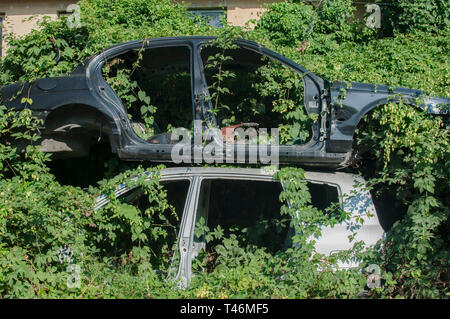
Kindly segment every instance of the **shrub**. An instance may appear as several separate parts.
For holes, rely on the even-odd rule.
[[[318,6],[317,10],[318,14],[318,24],[317,31],[326,34],[333,34],[338,39],[342,40],[351,39],[354,35],[354,30],[355,26],[354,15],[355,8],[353,5],[351,0],[328,0],[323,2],[323,4]]]
[[[402,32],[408,32],[414,30],[419,30],[431,32],[437,32],[448,27],[449,25],[449,12],[450,2],[446,0],[399,0],[397,1],[388,1],[389,4],[384,11],[386,15],[386,19],[383,20],[386,24],[385,28],[391,29]]]
[[[19,113],[0,108],[0,297],[22,297],[160,298],[187,297],[202,298],[219,297],[355,298],[364,287],[365,278],[358,270],[331,272],[338,259],[356,255],[364,259],[365,265],[375,263],[381,266],[384,288],[372,291],[373,297],[392,298],[448,298],[449,162],[448,123],[400,103],[378,108],[363,119],[355,139],[355,147],[361,160],[348,169],[361,172],[371,178],[371,185],[391,194],[408,209],[404,217],[396,223],[377,247],[364,252],[360,243],[356,243],[353,250],[328,258],[316,254],[306,235],[317,232],[315,222],[332,223],[323,213],[310,207],[301,169],[285,167],[277,176],[288,182],[281,198],[291,200],[293,206],[282,208],[287,215],[299,210],[306,223],[303,230],[305,236],[296,238],[304,249],[292,249],[274,255],[253,247],[241,247],[233,236],[217,236],[222,240],[217,249],[223,266],[194,278],[191,289],[184,291],[175,290],[157,270],[168,260],[154,257],[147,247],[150,241],[161,241],[167,234],[155,223],[171,211],[157,178],[159,167],[131,168],[113,160],[106,164],[108,177],[121,173],[114,179],[106,179],[88,190],[58,183],[49,168],[50,156],[39,151],[37,136],[41,123],[26,109]],[[83,28],[70,29],[64,20],[43,20],[39,31],[34,31],[22,38],[9,36],[9,53],[0,63],[1,85],[67,73],[87,57],[113,44],[148,37],[201,34],[219,34],[228,41],[237,36],[256,40],[331,80],[349,80],[419,88],[438,95],[450,95],[447,57],[449,38],[447,1],[400,1],[392,2],[392,14],[386,38],[368,37],[363,42],[352,24],[349,1],[325,1],[322,7],[289,1],[271,4],[253,31],[229,27],[218,30],[191,19],[182,6],[166,1],[124,0],[93,0],[80,2]],[[110,196],[114,186],[146,170],[155,175],[149,180],[141,179],[133,183],[144,188],[152,205],[150,211],[141,211]],[[109,193],[111,202],[105,209],[92,213],[92,198],[100,193]],[[258,88],[266,92],[269,86],[279,92],[296,83],[287,79]],[[11,141],[29,141],[27,148],[12,146]],[[311,46],[299,51],[299,42],[311,42]],[[79,281],[83,288],[69,288],[68,284]],[[62,54],[57,64],[55,46]],[[75,269],[71,261],[75,261],[82,267]],[[286,120],[296,116],[287,112]],[[302,121],[305,114],[297,114]]]
[[[285,2],[277,2],[268,6],[269,11],[265,12],[257,23],[255,30],[262,32],[264,36],[272,41],[276,44],[283,46],[295,46],[301,41],[309,41],[314,34],[318,17],[312,6],[302,3],[293,3],[289,1]]]

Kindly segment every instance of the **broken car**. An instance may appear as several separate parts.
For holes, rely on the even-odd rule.
[[[17,109],[30,108],[37,117],[43,120],[44,126],[41,131],[42,150],[66,157],[86,156],[94,145],[103,141],[109,144],[112,152],[125,160],[147,160],[157,162],[173,162],[172,152],[177,142],[171,133],[176,127],[182,127],[191,132],[193,137],[190,146],[193,150],[188,155],[193,156],[195,147],[205,148],[204,143],[194,145],[195,136],[203,136],[210,128],[217,128],[221,134],[210,139],[229,145],[228,149],[237,148],[233,132],[238,129],[259,134],[263,128],[279,130],[276,141],[270,139],[264,145],[270,155],[276,150],[280,164],[297,164],[337,168],[346,166],[351,158],[354,131],[362,117],[377,106],[401,100],[436,115],[447,115],[450,98],[433,98],[418,90],[352,82],[330,82],[288,59],[254,42],[241,39],[236,40],[233,47],[224,49],[216,46],[214,37],[192,36],[138,40],[115,45],[89,58],[67,76],[39,79],[31,83],[15,83],[2,88],[2,104]],[[227,163],[249,162],[250,153],[258,154],[255,162],[262,163],[258,150],[263,144],[245,143],[243,160],[236,157],[237,151],[227,158]],[[271,89],[266,82],[283,84],[283,92],[276,88]],[[224,159],[228,154],[214,154]],[[251,140],[247,135],[244,140]]]
[[[291,219],[280,212],[281,205],[280,194],[283,190],[283,184],[273,176],[274,172],[262,169],[248,168],[224,168],[178,167],[162,169],[159,181],[166,191],[168,203],[174,207],[177,216],[170,216],[171,220],[167,227],[171,232],[162,240],[172,248],[171,259],[164,265],[158,265],[164,274],[182,282],[184,287],[188,286],[191,279],[199,269],[194,269],[193,262],[203,250],[213,254],[216,242],[205,240],[205,233],[200,229],[205,225],[211,230],[220,225],[226,234],[229,229],[237,229],[244,232],[248,244],[263,248],[272,253],[295,246],[291,238],[296,234],[296,227],[290,223]],[[346,220],[340,223],[322,228],[322,236],[316,240],[315,247],[318,253],[328,255],[349,249],[353,245],[348,238],[352,231],[356,232],[355,241],[362,241],[367,245],[373,245],[381,238],[392,223],[390,215],[376,210],[370,193],[364,187],[365,179],[352,173],[306,171],[305,177],[311,196],[311,205],[321,211],[336,204],[344,211],[359,217],[364,217],[365,223],[357,225]],[[148,209],[151,205],[147,195],[137,187],[129,187],[124,184],[116,188],[114,196],[142,211]],[[104,208],[109,202],[109,197],[102,195],[96,199],[95,211]],[[358,261],[338,263],[340,268],[358,267]],[[160,251],[156,244],[149,247],[153,253],[167,255],[167,250]],[[149,173],[145,173],[144,178],[149,178]]]

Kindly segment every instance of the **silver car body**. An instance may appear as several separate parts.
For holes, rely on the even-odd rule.
[[[340,172],[322,172],[306,171],[306,180],[316,183],[324,183],[337,186],[341,200],[342,207],[347,212],[351,212],[353,216],[363,216],[364,221],[363,225],[348,221],[329,227],[323,227],[321,238],[310,238],[316,240],[315,248],[318,253],[328,255],[351,248],[353,243],[349,241],[348,236],[355,232],[355,241],[363,241],[368,246],[373,245],[384,236],[384,231],[380,224],[370,193],[363,186],[365,182],[361,176]],[[198,208],[201,181],[207,179],[223,179],[279,182],[273,178],[274,172],[263,168],[259,169],[253,168],[226,168],[176,167],[161,170],[161,176],[160,181],[189,180],[190,183],[178,237],[178,247],[180,255],[180,262],[175,279],[179,279],[183,287],[187,287],[192,276],[191,267],[192,261],[206,244],[194,241],[194,227],[199,219]],[[106,195],[98,196],[94,209],[99,209],[105,206],[109,201]],[[118,197],[131,190],[125,185],[119,185],[114,193]],[[348,263],[340,263],[338,267],[345,268],[358,266],[358,260]],[[362,185],[355,188],[355,184]]]

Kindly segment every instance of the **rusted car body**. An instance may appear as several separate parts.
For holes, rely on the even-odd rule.
[[[2,104],[19,110],[25,107],[30,108],[44,123],[41,142],[43,151],[70,156],[82,156],[88,154],[91,147],[101,139],[107,140],[113,153],[123,160],[146,160],[158,162],[171,162],[174,143],[162,141],[151,142],[142,138],[136,134],[124,104],[105,79],[102,70],[105,64],[115,58],[137,50],[161,49],[161,54],[154,56],[146,62],[145,72],[149,74],[157,74],[169,69],[185,68],[189,74],[190,84],[190,103],[185,104],[186,112],[192,114],[193,130],[194,134],[201,134],[210,127],[217,125],[208,98],[208,84],[205,80],[205,72],[201,54],[204,47],[215,38],[194,36],[186,37],[161,38],[132,41],[113,46],[88,59],[67,76],[40,79],[30,83],[15,83],[2,88]],[[264,57],[282,64],[302,77],[304,90],[304,107],[308,115],[316,114],[318,119],[311,125],[310,140],[300,145],[266,145],[270,154],[276,146],[280,163],[299,164],[310,166],[335,167],[344,167],[351,157],[353,136],[356,128],[362,117],[377,106],[401,99],[407,103],[417,106],[432,114],[441,115],[448,114],[449,98],[433,98],[418,90],[350,82],[330,82],[288,59],[254,42],[245,40],[235,40],[243,57]],[[259,145],[245,145],[246,160],[252,151],[258,152]],[[24,97],[29,98],[34,102],[30,105],[22,103]],[[181,50],[186,51],[187,58],[181,59]],[[168,90],[165,94],[175,95],[178,93]],[[232,158],[228,163],[238,162],[237,158]]]

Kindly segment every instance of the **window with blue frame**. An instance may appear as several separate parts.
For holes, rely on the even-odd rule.
[[[191,8],[193,9],[189,9],[189,13],[195,16],[199,16],[206,21],[211,25],[215,27],[223,27],[222,19],[226,16],[226,10],[222,9],[199,9],[195,8],[195,9]]]

